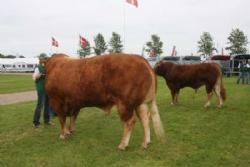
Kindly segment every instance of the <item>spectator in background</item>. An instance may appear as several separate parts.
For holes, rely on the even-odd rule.
[[[246,67],[246,84],[250,84],[250,58],[247,62]]]
[[[245,85],[245,79],[247,79],[247,83],[248,83],[247,74],[248,76],[248,72],[247,69],[248,71],[246,61],[242,61],[244,62],[240,62],[238,67],[239,69],[239,74],[237,82],[237,84],[239,84],[241,79],[243,85],[244,83]]]
[[[2,65],[2,71],[5,72],[6,72],[6,70],[5,65]]]
[[[236,83],[239,84],[241,80],[242,83],[244,79],[243,78],[243,67],[244,65],[242,61],[240,61],[238,66],[239,72],[238,78]]]

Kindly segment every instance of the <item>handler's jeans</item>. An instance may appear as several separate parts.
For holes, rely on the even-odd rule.
[[[43,118],[44,116],[44,123],[49,123],[49,117],[50,119],[49,112],[49,105],[47,95],[46,97],[45,93],[37,92],[38,99],[33,118],[33,124],[35,125],[39,125],[40,123],[39,119],[40,121],[41,110],[44,109]]]
[[[246,84],[249,84],[250,82],[250,72],[246,72]]]
[[[242,84],[245,84],[245,78],[248,85],[248,72],[240,72],[236,83],[239,84],[240,82],[240,80],[242,80]]]

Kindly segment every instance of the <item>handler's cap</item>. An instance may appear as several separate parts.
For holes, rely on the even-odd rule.
[[[48,58],[46,57],[40,57],[39,60],[40,65],[41,64],[46,62]]]

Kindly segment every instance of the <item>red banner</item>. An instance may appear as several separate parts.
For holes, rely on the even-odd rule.
[[[79,41],[80,45],[82,48],[86,48],[88,44],[87,40],[83,37],[81,36],[79,36]]]
[[[134,7],[138,7],[138,1],[136,0],[126,0],[126,2],[130,4],[136,6]]]
[[[57,47],[59,46],[58,41],[54,39],[56,38],[52,37],[52,46]]]

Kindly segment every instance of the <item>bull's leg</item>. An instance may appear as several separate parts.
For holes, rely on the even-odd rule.
[[[176,105],[177,104],[178,104],[179,91],[180,90],[176,91],[174,99]]]
[[[75,115],[71,115],[70,118],[70,124],[69,131],[71,132],[75,131]]]
[[[58,114],[59,121],[61,126],[60,139],[65,139],[66,133],[67,135],[67,131],[66,128],[67,130],[66,125],[66,116],[59,116]]]
[[[72,113],[70,117],[70,125],[69,129],[70,133],[74,132],[75,130],[75,121],[79,112],[80,111],[75,111],[77,112]]]
[[[219,78],[215,85],[214,90],[215,93],[218,99],[218,103],[217,107],[220,108],[223,104],[223,100],[220,93],[221,91],[221,85],[220,87],[221,83],[221,81]]]
[[[105,106],[107,107],[103,107],[102,109],[108,117],[109,114],[110,116],[112,106]]]
[[[213,97],[213,92],[212,91],[207,94],[208,98],[206,104],[203,106],[206,108],[210,106],[212,95]]]
[[[206,108],[210,106],[211,99],[213,95],[213,90],[214,88],[213,87],[215,86],[211,85],[206,85],[206,90],[208,98],[206,104],[203,106]]]
[[[172,100],[171,104],[174,105],[176,104],[176,91],[172,90],[171,89]]]
[[[130,138],[133,127],[135,123],[134,115],[133,113],[132,117],[123,123],[124,125],[124,129],[123,136],[121,142],[118,147],[118,149],[122,150],[126,150],[125,149],[128,145]]]
[[[147,104],[144,104],[140,105],[136,111],[136,113],[140,120],[144,131],[144,139],[142,145],[143,148],[147,148],[147,146],[150,142],[151,141],[150,138],[150,129],[149,125],[150,111],[149,113]]]
[[[174,104],[177,104],[178,94],[176,93],[174,97]]]

